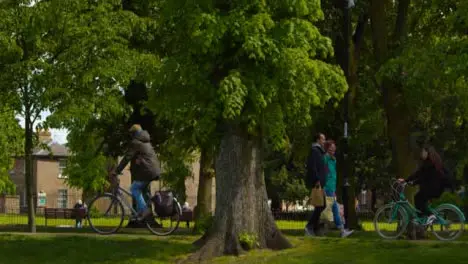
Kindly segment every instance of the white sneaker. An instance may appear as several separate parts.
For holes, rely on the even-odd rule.
[[[431,215],[427,218],[426,225],[430,225],[437,219],[435,215]]]
[[[312,237],[316,236],[315,235],[315,233],[311,230],[309,230],[306,226],[305,231],[305,236]]]
[[[345,238],[349,236],[354,233],[354,230],[350,230],[344,229],[341,231],[341,238]]]

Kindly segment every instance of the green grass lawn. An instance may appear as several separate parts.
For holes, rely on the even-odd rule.
[[[257,263],[279,264],[286,263],[291,264],[295,263],[299,264],[308,263],[333,264],[349,263],[350,264],[372,264],[376,263],[385,264],[405,263],[420,264],[438,264],[442,261],[449,263],[468,263],[468,255],[464,249],[468,244],[454,244],[434,242],[418,243],[403,241],[390,241],[359,239],[293,239],[296,248],[288,250],[276,252],[266,251],[259,251],[236,258],[232,257],[225,257],[214,260],[213,263],[240,263],[244,264]]]
[[[27,225],[28,223],[28,219],[26,215],[4,214],[0,214],[0,226]],[[47,226],[51,227],[66,226],[75,226],[75,219],[47,219]],[[93,223],[98,226],[108,226],[112,227],[117,226],[120,220],[119,218],[93,218]],[[44,216],[36,216],[36,226],[45,226],[46,222]],[[123,223],[124,227],[128,221],[128,216],[126,216]],[[163,221],[168,225],[171,222],[168,220]],[[87,225],[86,221],[83,221],[84,224]],[[185,223],[180,224],[185,226]]]
[[[44,230],[45,222],[45,218],[42,216],[36,216],[36,223],[40,231],[44,231],[50,232],[54,227],[74,227],[75,223],[75,219],[49,219],[47,223],[48,228]],[[27,224],[27,216],[23,215],[14,215],[0,214],[0,229],[9,230],[9,226],[17,225],[22,227],[14,230],[21,230],[26,228]],[[294,221],[278,220],[276,222],[279,228],[288,234],[295,235],[302,235],[306,224],[306,221]],[[106,219],[102,218],[98,219],[94,218],[94,223],[99,226],[103,226],[112,227],[118,225],[118,219]],[[368,232],[369,236],[373,236],[377,237],[372,221],[368,220],[362,222],[362,230]],[[396,224],[392,225],[382,223],[381,228],[385,228],[392,232],[396,230]],[[179,226],[181,230],[187,228],[185,222],[181,222]],[[163,223],[165,227],[170,226],[170,222],[167,220]],[[126,218],[123,224],[124,228],[128,222]],[[81,232],[93,232],[89,230],[78,230]],[[85,220],[84,223],[85,227],[89,227]],[[146,230],[142,230],[140,233],[148,232]],[[466,236],[461,239],[468,240]],[[468,225],[465,225],[465,229],[467,229]],[[110,228],[104,228],[104,230],[108,230]],[[74,228],[73,231],[79,231]],[[124,230],[119,232],[125,232]]]
[[[69,264],[85,263],[90,264],[140,264],[173,263],[188,256],[194,249],[191,244],[197,237],[193,236],[175,236],[162,238],[148,235],[122,235],[106,236],[55,234],[0,234],[0,264],[33,264],[37,263],[54,264],[64,263]],[[386,264],[403,263],[440,264],[442,260],[448,263],[468,263],[468,256],[466,252],[467,242],[448,243],[432,242],[385,241],[374,239],[358,233],[353,238],[343,239],[334,238],[318,239],[311,239],[299,237],[290,237],[295,247],[288,250],[275,252],[271,251],[256,251],[240,257],[221,257],[208,263],[237,263],[241,264],[266,263],[303,263],[340,264],[344,263],[359,264],[370,264],[379,263]]]

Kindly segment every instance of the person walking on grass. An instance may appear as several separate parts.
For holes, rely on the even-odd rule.
[[[336,145],[334,141],[330,140],[325,143],[325,148],[326,154],[324,155],[324,159],[326,174],[326,183],[324,187],[324,190],[327,197],[331,197],[333,199],[333,203],[327,206],[332,206],[332,210],[334,222],[336,226],[340,231],[343,238],[347,237],[355,231],[351,231],[344,228],[344,225],[341,220],[340,212],[338,204],[336,200],[337,173],[336,166],[336,159],[335,155],[336,151]]]
[[[319,186],[326,186],[326,177],[324,159],[324,146],[326,139],[325,135],[322,133],[318,133],[314,138],[314,142],[312,145],[311,151],[306,163],[306,184],[309,189]],[[316,206],[305,228],[305,236],[314,236],[318,233],[320,225],[320,218],[321,214],[326,207],[326,203],[324,206]]]

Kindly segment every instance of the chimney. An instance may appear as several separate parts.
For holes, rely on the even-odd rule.
[[[40,143],[48,143],[52,141],[51,133],[48,129],[44,130],[42,129],[38,131],[38,138]]]

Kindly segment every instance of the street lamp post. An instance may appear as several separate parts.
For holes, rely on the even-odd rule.
[[[342,195],[344,210],[345,223],[347,227],[349,223],[348,218],[350,200],[349,194],[349,190],[350,186],[349,179],[350,175],[349,174],[350,167],[348,153],[348,135],[349,113],[349,95],[350,91],[348,90],[345,95],[343,105],[344,109],[343,114],[344,122],[343,145],[342,143],[344,168],[343,173],[343,190]],[[342,67],[345,76],[349,84],[350,50],[350,42],[351,36],[350,32],[351,24],[351,8],[354,7],[354,0],[343,0],[343,21],[342,25],[343,39],[344,57],[342,61]]]

